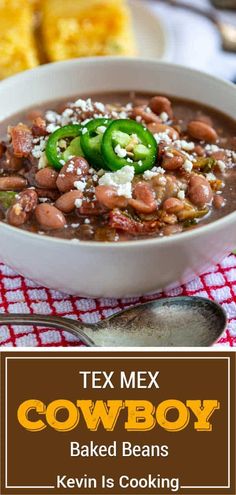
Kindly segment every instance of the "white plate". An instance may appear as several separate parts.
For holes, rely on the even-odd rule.
[[[171,33],[167,22],[149,6],[147,2],[136,0],[129,0],[129,4],[133,19],[133,23],[136,40],[138,47],[138,56],[146,58],[155,58],[161,60],[169,60],[171,59],[173,43]]]

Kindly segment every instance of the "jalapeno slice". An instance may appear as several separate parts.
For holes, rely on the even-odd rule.
[[[158,148],[157,144],[153,136],[148,129],[135,121],[127,119],[120,119],[112,122],[108,127],[103,136],[101,148],[103,158],[106,165],[110,170],[114,171],[118,170],[127,165],[133,166],[136,174],[140,174],[153,167],[156,161]]]
[[[65,152],[63,153],[58,150],[58,144],[60,140],[70,138],[78,138],[81,134],[81,124],[73,124],[58,128],[55,132],[51,134],[47,142],[45,151],[48,162],[55,168],[59,170],[63,167],[63,161],[65,161]]]
[[[85,125],[82,129],[81,140],[81,146],[83,151],[86,158],[94,168],[106,168],[101,151],[101,145],[103,138],[104,133],[109,125],[113,121],[106,118],[98,118],[92,120]]]

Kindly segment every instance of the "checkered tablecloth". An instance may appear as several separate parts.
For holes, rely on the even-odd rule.
[[[39,286],[35,283],[18,275],[5,265],[0,264],[0,312],[36,313],[63,316],[75,319],[88,323],[96,322],[118,311],[122,308],[131,306],[140,301],[146,301],[168,296],[191,295],[210,298],[221,304],[226,311],[229,319],[227,330],[218,344],[230,347],[236,346],[236,255],[230,255],[220,265],[212,267],[211,271],[189,283],[174,290],[140,298],[116,299],[101,298],[97,299],[87,299],[80,297],[74,297]],[[1,326],[0,331],[0,345],[5,347],[64,346],[81,346],[80,341],[68,333],[46,328],[24,327],[13,326],[9,327]]]

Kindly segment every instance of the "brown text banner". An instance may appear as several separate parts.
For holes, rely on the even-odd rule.
[[[236,494],[235,485],[235,352],[172,352],[92,351],[82,350],[78,351],[22,352],[1,352],[1,495],[106,494],[197,494]]]

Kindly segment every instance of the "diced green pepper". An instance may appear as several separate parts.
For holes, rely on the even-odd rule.
[[[0,205],[4,208],[2,209],[6,210],[11,207],[15,200],[17,193],[12,191],[1,191],[0,194]]]

